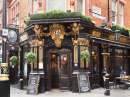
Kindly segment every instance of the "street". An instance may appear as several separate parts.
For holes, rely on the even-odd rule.
[[[104,94],[105,89],[104,88],[100,88],[92,90],[91,89],[91,93],[81,93],[83,94],[75,93],[70,92],[72,91],[68,92],[64,92],[56,91],[51,91],[40,94],[34,95],[28,95],[26,94],[26,90],[21,90],[11,87],[10,90],[11,94],[10,97],[35,97],[33,96],[42,97],[80,97],[78,96],[83,97],[106,97]],[[130,97],[130,88],[126,90],[120,89],[121,88],[115,89],[112,88],[110,92],[110,96],[108,97]]]

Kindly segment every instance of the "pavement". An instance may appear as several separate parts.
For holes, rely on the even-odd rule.
[[[80,93],[82,94],[76,93],[72,93],[72,91],[65,92],[61,92],[58,90],[47,91],[47,92],[35,95],[30,95],[26,94],[26,90],[20,90],[11,86],[10,89],[11,94],[10,97],[104,97],[108,97],[106,96],[104,94],[105,89],[104,88],[100,88],[92,90],[91,89],[91,93]],[[124,90],[120,88],[114,89],[112,88],[110,91],[110,96],[107,96],[109,97],[130,97],[130,88],[129,88],[125,90]]]

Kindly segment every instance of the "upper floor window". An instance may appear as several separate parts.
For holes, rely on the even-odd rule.
[[[13,28],[15,28],[15,18],[12,20],[13,24]]]
[[[37,13],[38,9],[38,0],[33,0],[33,13]]]
[[[85,0],[77,0],[77,12],[82,12],[85,16]]]
[[[119,25],[122,26],[123,26],[123,6],[120,2],[119,7]]]
[[[61,10],[65,12],[66,12],[66,0],[47,0],[47,4],[46,2],[47,7],[47,11],[56,10]]]
[[[117,23],[117,14],[116,16],[117,12],[117,6],[116,1],[113,0],[112,3],[112,23],[115,24]]]
[[[17,15],[17,25],[19,25],[19,15]]]

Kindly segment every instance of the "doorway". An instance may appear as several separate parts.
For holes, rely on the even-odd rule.
[[[59,49],[61,50],[55,49],[51,49],[47,51],[46,54],[47,55],[46,60],[46,69],[47,67],[46,74],[46,90],[49,91],[53,89],[66,90],[71,90],[71,79],[72,71],[71,73],[72,69],[72,53],[70,49]]]

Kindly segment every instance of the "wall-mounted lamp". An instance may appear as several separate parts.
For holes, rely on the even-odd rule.
[[[115,41],[119,41],[120,40],[121,32],[120,30],[115,30],[114,33],[114,39]]]

